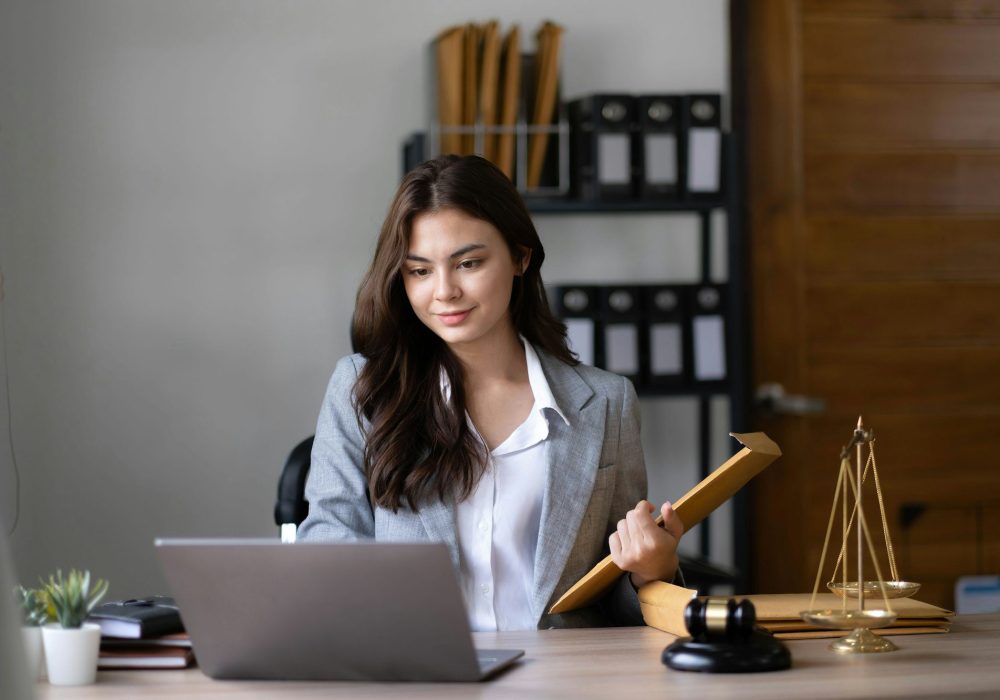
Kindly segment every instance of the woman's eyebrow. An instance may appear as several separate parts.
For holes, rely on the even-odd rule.
[[[485,249],[487,245],[479,243],[465,245],[451,254],[448,258],[453,259],[462,256],[474,250]],[[433,262],[426,258],[412,254],[408,254],[405,260],[419,262],[428,263]]]

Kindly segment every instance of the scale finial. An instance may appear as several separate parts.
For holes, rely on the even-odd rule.
[[[857,426],[858,431],[863,429],[863,422],[862,417],[863,416],[859,415]]]

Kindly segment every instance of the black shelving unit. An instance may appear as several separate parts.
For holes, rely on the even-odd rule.
[[[568,199],[545,199],[526,197],[525,202],[530,212],[541,214],[577,214],[600,213],[662,213],[666,212],[683,213],[696,213],[710,216],[711,211],[728,208],[725,200],[689,202],[679,201],[645,201],[637,200],[607,201],[588,201]]]

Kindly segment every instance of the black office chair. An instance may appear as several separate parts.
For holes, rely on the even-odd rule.
[[[304,495],[305,486],[309,471],[314,436],[309,436],[293,448],[286,461],[279,478],[277,499],[274,508],[274,519],[280,530],[282,542],[295,542],[298,527],[308,514],[308,505]]]
[[[308,514],[308,505],[304,493],[311,462],[311,454],[314,438],[313,434],[294,446],[286,461],[279,478],[277,499],[274,508],[274,519],[280,530],[282,542],[295,542],[298,527]],[[349,335],[352,352],[357,352],[358,342],[354,327],[354,317],[352,313]]]

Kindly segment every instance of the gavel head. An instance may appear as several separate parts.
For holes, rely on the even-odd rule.
[[[738,602],[734,599],[710,598],[694,598],[685,609],[684,617],[686,627],[693,638],[705,641],[719,641],[742,642],[749,638],[753,631],[756,621],[755,610],[752,603],[745,599]]]

